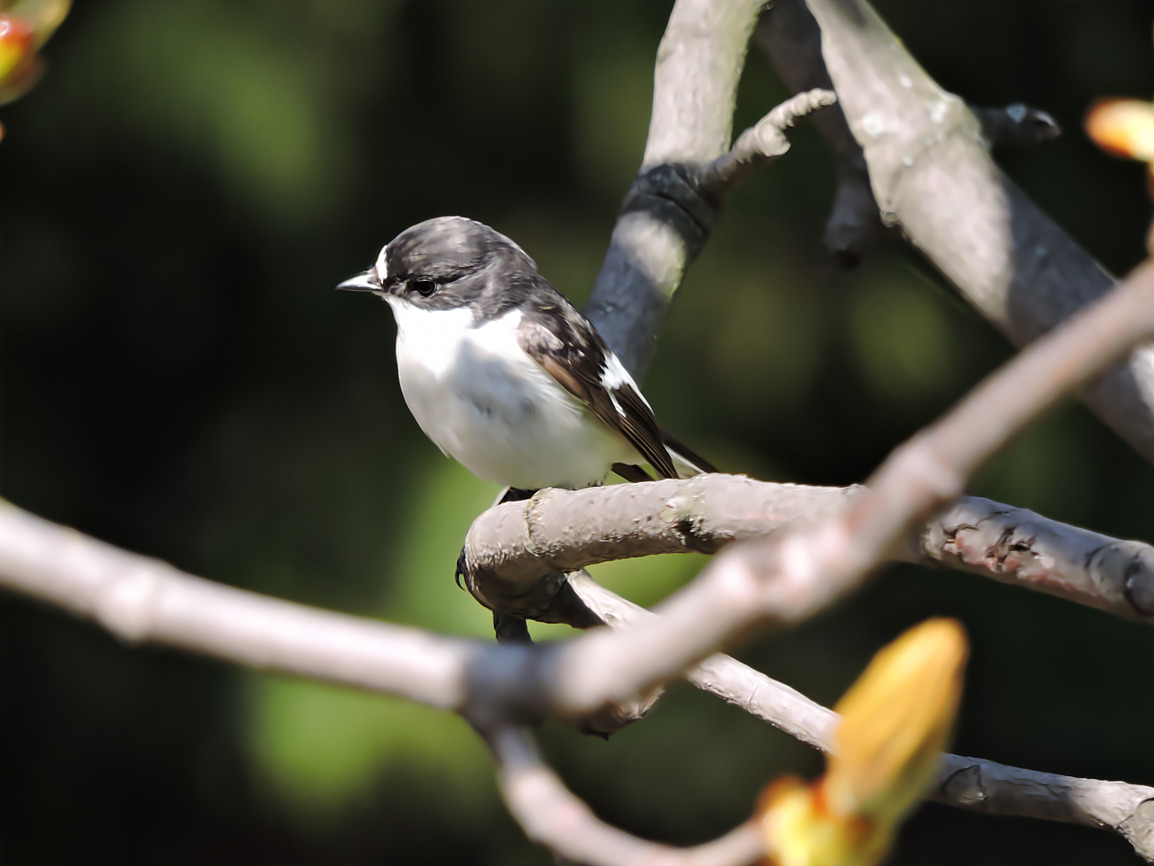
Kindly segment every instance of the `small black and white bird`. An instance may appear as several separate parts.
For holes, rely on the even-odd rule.
[[[385,246],[372,267],[336,288],[374,293],[390,304],[398,326],[396,349],[400,385],[408,407],[428,438],[478,477],[524,492],[550,487],[576,489],[601,484],[611,469],[630,481],[650,477],[637,465],[639,457],[663,478],[678,477],[676,462],[689,474],[714,471],[710,464],[664,434],[636,383],[588,320],[538,272],[535,263],[515,242],[482,223],[460,217],[440,217],[410,227]]]

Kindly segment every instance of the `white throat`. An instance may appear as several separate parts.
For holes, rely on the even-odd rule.
[[[473,314],[467,307],[441,310],[421,309],[397,297],[386,295],[398,323],[397,351],[398,373],[404,398],[422,430],[438,447],[481,478],[527,490],[551,486],[576,488],[601,483],[613,462],[631,460],[632,449],[519,348],[517,329],[523,315],[516,308],[475,328]]]

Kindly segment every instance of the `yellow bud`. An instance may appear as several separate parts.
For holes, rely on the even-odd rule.
[[[843,716],[835,734],[835,753],[831,758],[823,784],[833,810],[860,815],[893,824],[922,798],[927,787],[933,782],[959,704],[963,671],[968,650],[963,628],[953,619],[932,619],[912,629],[881,650],[835,708]]]
[[[843,716],[835,733],[835,754],[829,758],[827,773],[811,786],[791,777],[772,783],[763,794],[757,810],[770,862],[779,866],[874,866],[888,850],[901,817],[919,801],[934,778],[960,699],[962,672],[968,651],[963,629],[954,620],[934,619],[915,627],[881,650],[836,707]]]

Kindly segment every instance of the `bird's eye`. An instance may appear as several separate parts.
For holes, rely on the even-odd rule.
[[[429,297],[436,291],[437,285],[433,280],[425,279],[419,279],[410,282],[410,288],[419,294],[424,297]]]

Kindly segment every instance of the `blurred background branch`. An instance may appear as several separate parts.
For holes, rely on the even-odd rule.
[[[1113,283],[1111,276],[993,164],[989,154],[991,136],[1003,143],[1009,135],[1004,124],[992,125],[989,110],[982,110],[985,128],[963,100],[941,88],[898,42],[868,3],[807,0],[813,19],[801,8],[803,0],[784,0],[785,14],[767,16],[761,45],[780,58],[775,65],[795,67],[791,75],[807,88],[830,77],[849,128],[830,120],[822,127],[844,167],[838,173],[844,183],[858,185],[868,176],[884,226],[897,228],[958,290],[960,294],[1018,346],[1025,345],[1107,291]],[[1139,347],[1128,361],[1087,386],[1081,395],[1094,412],[1150,462],[1154,457],[1154,347]],[[837,228],[826,229],[855,261],[870,244],[876,222],[863,213],[863,195],[847,191],[838,198],[848,211],[833,214]],[[1038,124],[1041,115],[1028,109],[1017,113],[1033,132],[1026,138],[1051,137],[1052,122]],[[776,22],[789,31],[775,33]]]

